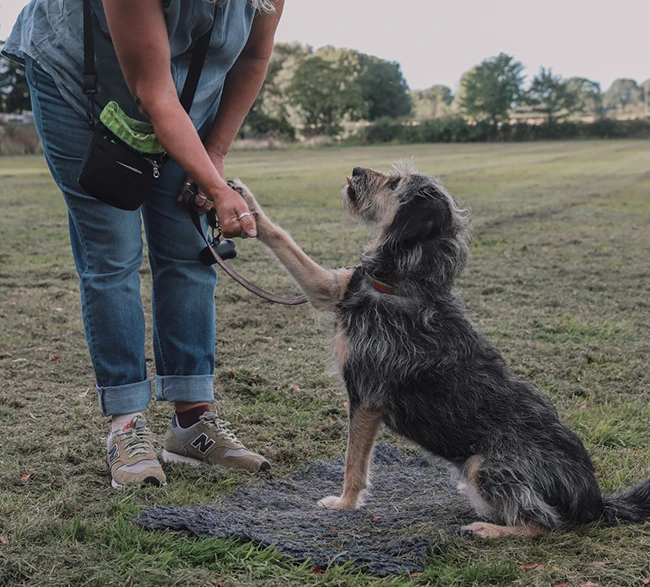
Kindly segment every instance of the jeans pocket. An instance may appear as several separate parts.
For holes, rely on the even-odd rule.
[[[34,71],[36,64],[29,56],[25,56],[25,72],[26,80],[30,89],[38,90],[38,84],[36,80]]]
[[[55,88],[57,88],[53,78],[35,61],[30,56],[25,56],[25,69],[26,77],[29,87],[37,90],[41,87],[49,86]]]

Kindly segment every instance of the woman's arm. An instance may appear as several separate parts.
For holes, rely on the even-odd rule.
[[[275,0],[275,13],[265,14],[256,14],[246,46],[227,75],[218,112],[209,135],[205,143],[208,153],[220,172],[223,172],[223,160],[229,149],[263,84],[274,45],[274,37],[284,6],[284,0]]]
[[[240,223],[239,215],[249,210],[240,195],[228,187],[210,159],[192,122],[180,103],[171,73],[171,57],[167,30],[160,0],[103,0],[104,7],[112,39],[121,68],[129,89],[142,110],[150,119],[158,138],[169,154],[197,183],[202,193],[209,197],[213,202],[225,236],[238,236],[244,231],[251,237],[256,236],[255,222],[252,216],[245,216]]]

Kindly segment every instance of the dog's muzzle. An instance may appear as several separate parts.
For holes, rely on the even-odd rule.
[[[355,188],[350,177],[346,177],[348,185],[346,191],[346,195],[349,200],[354,204],[357,200],[357,193]]]

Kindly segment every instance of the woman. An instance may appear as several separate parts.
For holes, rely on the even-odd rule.
[[[242,198],[225,183],[224,159],[263,82],[284,0],[225,0],[215,3],[204,0],[91,0],[98,81],[98,108],[114,99],[129,116],[151,121],[157,136],[172,160],[164,165],[152,195],[137,212],[124,211],[95,200],[81,189],[77,180],[91,134],[82,87],[83,67],[83,1],[33,0],[21,14],[3,50],[6,57],[25,63],[35,120],[49,167],[67,202],[72,251],[79,276],[84,329],[96,377],[100,411],[112,420],[107,445],[113,487],[137,483],[165,484],[165,475],[156,456],[143,413],[150,401],[151,385],[145,368],[145,328],[138,271],[142,260],[141,220],[145,227],[153,285],[153,326],[157,400],[175,402],[175,412],[166,435],[162,459],[173,462],[208,463],[257,471],[269,469],[269,461],[247,449],[212,412],[215,337],[214,326],[215,269],[197,261],[203,245],[186,210],[177,200],[187,181],[199,187],[194,204],[205,212],[214,206],[225,236],[256,236],[255,222]],[[214,18],[214,29],[190,115],[182,107],[178,97],[188,71],[192,41],[209,29]]]

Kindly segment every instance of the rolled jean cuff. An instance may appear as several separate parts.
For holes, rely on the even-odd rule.
[[[202,402],[210,402],[214,401],[214,392],[213,387],[214,375],[174,376],[159,376],[156,377],[156,398],[158,401],[181,402],[189,402],[193,403]]]
[[[97,386],[99,409],[104,416],[108,416],[138,412],[146,410],[151,398],[151,379],[149,378],[141,382],[117,386],[107,387],[103,387]]]

